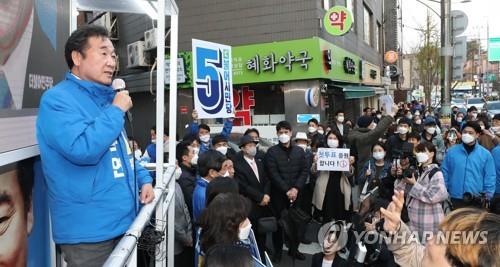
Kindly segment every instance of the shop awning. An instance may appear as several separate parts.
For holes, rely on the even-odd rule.
[[[338,85],[336,86],[341,88],[345,95],[345,99],[355,99],[362,98],[371,97],[375,95],[375,90],[373,87],[361,86],[353,86],[349,85],[349,86],[345,85],[341,86]]]

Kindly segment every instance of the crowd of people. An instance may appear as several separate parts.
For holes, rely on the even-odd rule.
[[[273,262],[280,262],[284,243],[288,248],[288,255],[295,260],[305,260],[286,224],[288,216],[298,210],[311,217],[306,223],[315,222],[321,226],[333,227],[331,223],[338,221],[355,224],[365,223],[363,230],[372,229],[386,217],[379,209],[387,210],[390,205],[394,206],[394,192],[402,192],[401,210],[395,212],[407,230],[417,234],[418,244],[427,245],[426,233],[439,233],[450,210],[467,207],[498,213],[498,199],[500,195],[500,148],[496,147],[500,133],[500,114],[490,120],[485,113],[478,114],[475,107],[470,108],[466,115],[453,110],[451,125],[443,125],[432,109],[416,103],[400,103],[387,112],[366,108],[353,128],[341,110],[335,112],[335,122],[331,125],[322,125],[315,119],[309,120],[307,132],[294,132],[290,122],[282,121],[276,125],[276,134],[280,143],[265,150],[259,146],[260,137],[258,129],[250,128],[243,134],[239,144],[240,151],[235,151],[228,145],[233,119],[225,119],[223,133],[211,136],[209,125],[198,123],[197,113],[193,111],[193,122],[176,148],[179,171],[177,177],[179,199],[176,210],[185,219],[175,221],[180,242],[176,242],[177,266],[210,266],[208,259],[214,249],[221,253],[248,247],[253,263],[265,265],[265,253],[272,253]],[[319,171],[317,167],[317,148],[346,148],[350,150],[349,171]],[[383,252],[390,257],[380,257],[369,264],[373,266],[407,266],[406,259],[399,258],[399,252],[393,250],[393,246],[383,245]],[[337,266],[349,265],[349,257],[327,260],[325,255],[325,261]],[[215,194],[221,194],[220,207],[209,203],[218,198]],[[471,264],[462,254],[453,255],[465,263]],[[265,239],[272,231],[272,241]],[[319,239],[320,246],[327,241]]]
[[[240,152],[229,148],[228,138],[232,130],[233,119],[225,119],[223,132],[212,137],[209,125],[198,122],[197,114],[193,111],[193,122],[175,148],[168,147],[168,130],[163,138],[166,153],[176,153],[175,266],[265,266],[270,252],[274,262],[281,262],[284,243],[288,249],[288,255],[295,260],[305,260],[305,255],[298,250],[298,244],[315,236],[323,251],[313,256],[313,266],[361,266],[368,262],[370,266],[500,266],[500,257],[498,201],[500,193],[500,113],[492,118],[472,107],[464,114],[454,107],[450,126],[443,124],[430,108],[414,102],[393,105],[391,110],[382,111],[366,107],[359,119],[347,120],[345,111],[337,110],[332,125],[321,124],[314,118],[308,122],[308,132],[295,132],[290,122],[282,121],[275,125],[279,143],[265,150],[260,144],[260,134],[256,128],[248,128],[239,142]],[[53,237],[69,266],[102,266],[139,211],[141,205],[154,200],[154,176],[141,166],[140,161],[155,162],[156,132],[151,131],[152,142],[143,153],[132,139],[129,144],[123,128],[125,114],[132,106],[132,100],[126,91],[114,92],[110,86],[116,61],[114,49],[105,28],[89,25],[74,31],[66,43],[65,56],[70,70],[64,80],[43,94],[36,126],[37,136],[50,203]],[[318,148],[346,148],[350,150],[349,167],[347,171],[330,171],[318,170]],[[482,244],[462,242],[455,244],[441,243],[425,238],[425,233],[436,233],[440,231],[485,232],[486,242]],[[351,242],[352,232],[383,233],[384,241],[379,248],[366,250],[363,244]],[[417,233],[416,238],[396,238],[408,232]],[[272,247],[268,249],[266,237],[272,232]]]

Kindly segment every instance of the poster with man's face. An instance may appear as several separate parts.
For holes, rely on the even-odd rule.
[[[69,34],[69,1],[61,0],[1,0],[0,6],[0,153],[3,153],[35,145],[36,141],[34,128],[37,110],[42,93],[53,86],[62,79],[67,68],[64,58],[64,44]]]

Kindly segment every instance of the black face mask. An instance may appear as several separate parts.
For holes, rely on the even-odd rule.
[[[459,112],[455,110],[454,112],[453,110],[453,114],[457,114]]]

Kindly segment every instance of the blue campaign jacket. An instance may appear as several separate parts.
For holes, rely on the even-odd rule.
[[[492,155],[494,159],[495,166],[496,172],[496,188],[495,193],[499,194],[500,192],[500,146],[497,145],[492,151]]]
[[[36,126],[36,134],[40,150],[42,165],[48,190],[54,242],[60,244],[67,244],[100,242],[114,238],[125,233],[137,214],[139,189],[145,184],[153,182],[150,174],[133,158],[133,153],[128,146],[124,129],[124,112],[112,104],[115,94],[111,87],[79,79],[68,72],[65,79],[54,87],[45,92],[41,100]],[[134,164],[137,171],[134,176]]]
[[[489,198],[491,198],[495,192],[496,178],[494,161],[492,156],[489,151],[476,142],[474,148],[469,155],[462,144],[451,147],[448,151],[442,163],[441,170],[442,170],[446,186],[449,193],[452,198],[462,199],[465,192],[469,192],[475,195],[478,195],[482,192],[486,193]]]
[[[198,220],[206,204],[206,189],[208,185],[207,181],[198,176],[196,181],[196,185],[193,194],[193,222],[198,222]]]

